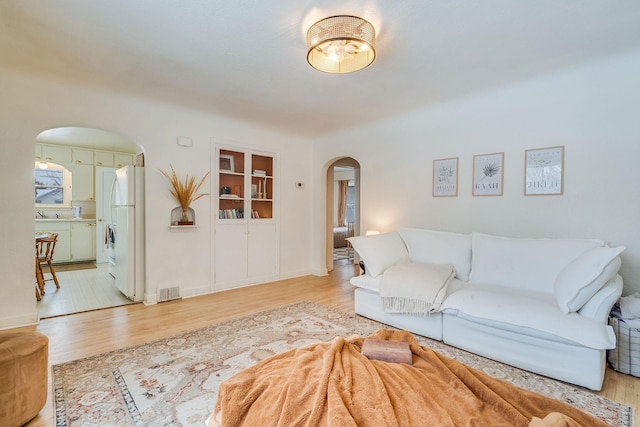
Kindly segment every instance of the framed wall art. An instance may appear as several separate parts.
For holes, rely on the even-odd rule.
[[[234,155],[220,154],[219,159],[219,171],[235,172]]]
[[[432,197],[456,197],[458,193],[458,157],[454,158],[450,158],[433,160],[433,178]]]
[[[525,150],[525,195],[563,195],[563,189],[564,150],[564,146],[558,146],[545,148]]]
[[[473,159],[473,196],[503,196],[503,186],[504,152],[499,153],[493,153],[489,154],[475,155]]]

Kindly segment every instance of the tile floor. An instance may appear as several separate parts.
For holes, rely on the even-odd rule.
[[[56,274],[60,284],[60,289],[56,289],[54,281],[45,281],[45,294],[37,304],[38,313],[40,318],[50,317],[134,303],[123,295],[115,286],[115,279],[107,272],[107,264],[98,264],[98,268],[69,271],[57,271]],[[45,278],[50,278],[49,274],[45,272]]]

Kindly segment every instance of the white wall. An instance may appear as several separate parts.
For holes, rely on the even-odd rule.
[[[294,181],[311,182],[311,148],[310,143],[231,119],[123,95],[37,79],[0,68],[0,177],[4,183],[0,208],[0,270],[3,274],[0,284],[0,329],[37,321],[34,291],[33,240],[34,228],[33,205],[33,171],[34,139],[42,130],[63,126],[83,126],[99,128],[119,133],[143,147],[146,161],[146,186],[147,280],[148,292],[155,297],[155,289],[179,285],[183,296],[212,291],[211,248],[211,198],[204,197],[194,203],[198,228],[193,232],[172,233],[169,228],[170,212],[176,205],[169,193],[165,178],[158,172],[159,167],[167,171],[171,163],[178,173],[200,177],[210,169],[212,138],[241,146],[279,153],[281,197],[280,245],[281,249],[280,270],[282,278],[308,273],[310,256],[307,243],[310,239],[310,184],[301,190],[294,189]],[[193,138],[193,148],[178,147],[176,139],[179,135]],[[202,189],[211,192],[211,178]]]
[[[625,281],[625,293],[640,290],[640,227],[638,223],[640,208],[640,124],[638,105],[640,95],[640,50],[571,68],[553,74],[497,89],[405,115],[389,121],[338,134],[315,141],[315,175],[322,176],[331,160],[339,156],[351,156],[361,164],[361,230],[374,229],[389,231],[399,226],[414,226],[463,232],[475,231],[510,236],[555,237],[589,237],[607,239],[613,245],[626,245],[621,273]],[[524,150],[529,149],[565,145],[565,190],[562,196],[524,196]],[[472,160],[475,154],[505,152],[504,197],[475,197],[471,196]],[[432,198],[432,160],[459,156],[459,196],[454,198]],[[322,212],[323,194],[322,181],[318,181],[314,191],[314,211]],[[313,237],[319,246],[324,234],[322,218],[315,218],[320,229]],[[318,260],[317,268],[323,265],[322,250],[312,253]],[[417,83],[417,90],[428,83]]]

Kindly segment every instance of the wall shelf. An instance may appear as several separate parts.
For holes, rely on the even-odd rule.
[[[183,231],[187,232],[188,231],[194,231],[197,227],[197,225],[170,225],[169,228],[171,232]]]

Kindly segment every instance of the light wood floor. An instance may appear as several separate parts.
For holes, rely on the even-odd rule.
[[[53,365],[168,336],[267,309],[304,300],[309,300],[347,312],[353,312],[353,288],[348,283],[349,278],[358,273],[357,267],[340,263],[330,275],[323,277],[308,276],[281,281],[148,306],[136,304],[46,319],[36,326],[20,328],[24,330],[37,330],[49,337],[49,364]],[[640,406],[640,379],[607,369],[603,390],[597,394],[634,407]],[[54,422],[50,389],[49,399],[38,417],[28,423],[28,427],[53,426]]]

